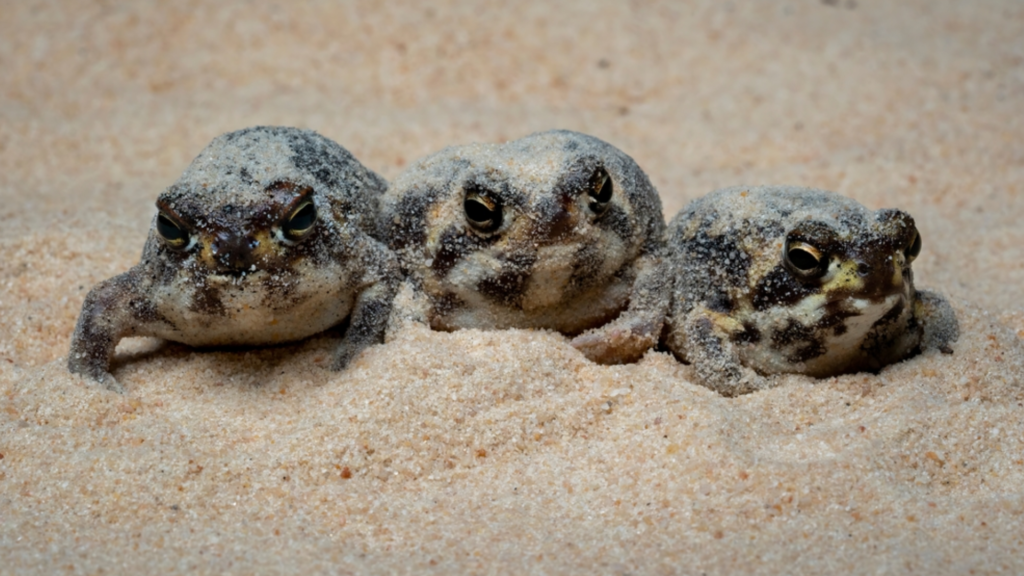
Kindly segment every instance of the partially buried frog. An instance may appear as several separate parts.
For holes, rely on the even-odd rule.
[[[911,264],[921,251],[922,239],[910,215],[898,209],[869,210],[853,200],[830,192],[796,187],[768,186],[723,188],[691,203],[670,222],[667,242],[675,285],[665,333],[665,345],[679,357],[693,364],[702,383],[728,396],[771,386],[770,374],[793,373],[822,377],[857,371],[874,371],[929,348],[949,353],[958,335],[958,324],[949,304],[938,295],[914,288]]]
[[[283,127],[255,127],[222,135],[211,142],[176,181],[156,199],[157,209],[140,263],[127,272],[98,284],[87,295],[74,333],[68,363],[69,371],[99,381],[112,390],[124,391],[109,371],[117,342],[125,336],[154,336],[194,346],[264,345],[299,340],[351,319],[332,363],[337,370],[368,345],[382,341],[391,301],[400,281],[396,257],[371,236],[380,197],[388,184],[361,164],[340,145],[312,131]]]
[[[598,138],[570,131],[548,131],[503,144],[478,144],[450,147],[414,163],[395,180],[383,203],[380,231],[398,255],[407,278],[394,307],[389,335],[411,322],[424,323],[437,330],[527,328],[551,329],[573,336],[572,345],[596,362],[614,363],[634,361],[658,341],[667,306],[669,285],[661,263],[665,228],[658,194],[641,168],[626,154]]]

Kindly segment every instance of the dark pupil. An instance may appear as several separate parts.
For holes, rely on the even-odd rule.
[[[316,217],[316,211],[315,207],[312,203],[308,203],[293,215],[289,223],[289,225],[293,230],[302,231],[310,228],[313,224]]]
[[[806,271],[808,270],[812,270],[819,265],[818,259],[810,253],[802,249],[796,248],[789,251],[788,256],[790,261],[797,269]]]
[[[922,247],[922,242],[920,234],[916,234],[914,240],[906,252],[909,257],[915,257],[919,254]]]
[[[592,186],[589,192],[593,199],[599,203],[606,203],[610,201],[612,196],[613,190],[612,182],[607,173],[603,168],[599,168],[592,179]],[[599,189],[596,187],[600,185]]]
[[[478,223],[487,223],[496,217],[496,212],[487,207],[484,203],[474,199],[466,199],[464,203],[464,209],[468,218],[472,221]]]
[[[157,223],[157,229],[161,236],[169,241],[174,242],[184,240],[186,236],[185,232],[168,218],[162,214],[158,216]]]

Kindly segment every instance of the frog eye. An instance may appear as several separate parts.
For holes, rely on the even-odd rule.
[[[176,249],[182,249],[188,245],[189,235],[186,229],[165,213],[161,212],[157,217],[156,226],[157,232],[164,242],[170,247]]]
[[[317,213],[316,208],[312,200],[306,200],[299,205],[292,213],[288,219],[285,228],[285,234],[290,238],[294,240],[303,237],[311,231],[317,219]]]
[[[501,205],[498,200],[477,192],[467,192],[464,202],[464,209],[467,222],[475,229],[483,233],[491,233],[497,230],[502,225],[502,214]]]
[[[920,253],[922,246],[921,234],[915,229],[912,236],[912,240],[907,247],[904,252],[906,260],[908,263],[913,261]]]
[[[784,263],[787,269],[796,275],[803,278],[813,278],[821,275],[827,270],[827,262],[823,254],[815,247],[807,243],[796,241],[788,241],[784,250]]]
[[[591,177],[587,191],[590,198],[589,207],[594,214],[601,215],[607,211],[611,199],[613,194],[613,183],[607,172],[603,167],[599,167]]]

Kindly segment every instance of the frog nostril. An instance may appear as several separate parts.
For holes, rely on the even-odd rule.
[[[540,240],[550,242],[555,242],[562,239],[572,231],[575,226],[575,223],[572,212],[560,203],[553,203],[541,210],[542,219],[539,224],[538,229]]]
[[[211,251],[219,267],[233,271],[241,271],[249,268],[254,262],[253,250],[258,246],[258,241],[248,236],[241,236],[223,232],[218,233],[211,246]]]

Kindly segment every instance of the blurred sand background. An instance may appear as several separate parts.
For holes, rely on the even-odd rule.
[[[1024,2],[909,0],[579,2],[315,2],[2,2],[0,45],[0,573],[686,573],[1024,573],[1024,39]],[[70,334],[87,289],[137,262],[158,194],[215,135],[258,123],[316,128],[389,179],[410,161],[451,143],[504,140],[555,127],[586,131],[620,146],[644,167],[662,194],[667,219],[691,199],[728,184],[788,183],[832,189],[874,208],[896,205],[914,214],[925,240],[916,283],[952,296],[963,332],[952,356],[927,354],[883,371],[818,381],[791,376],[773,390],[728,400],[692,383],[691,369],[658,352],[629,367],[590,365],[557,334],[521,331],[443,334],[412,330],[396,343],[370,349],[344,374],[325,370],[336,334],[269,350],[199,352],[149,339],[123,342],[114,374],[130,391],[121,397],[69,376],[64,369]]]

